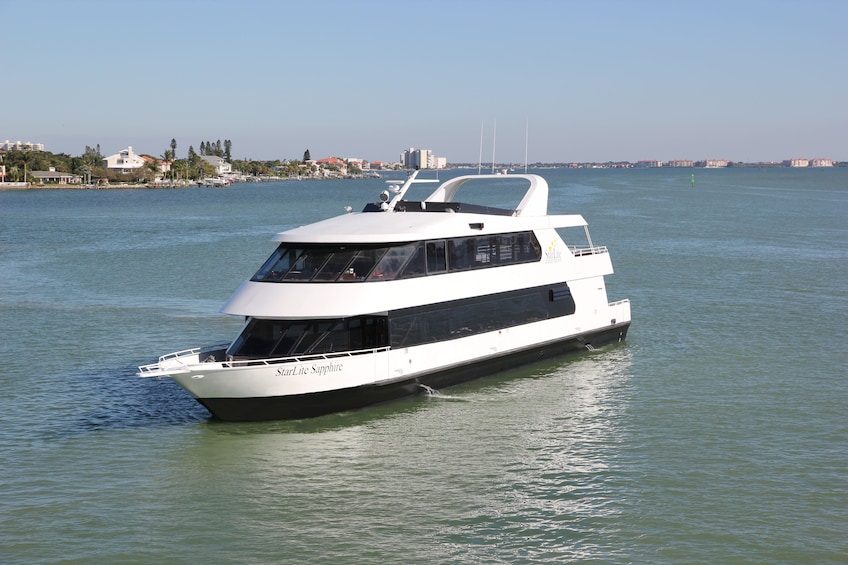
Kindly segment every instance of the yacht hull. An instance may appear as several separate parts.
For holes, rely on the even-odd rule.
[[[381,382],[325,391],[281,396],[196,398],[215,418],[225,421],[258,421],[308,418],[361,408],[419,394],[426,390],[424,386],[436,389],[441,389],[537,361],[596,348],[624,341],[630,325],[630,321],[560,340],[551,341],[517,351],[496,355],[459,365],[444,367],[428,372],[422,372],[386,382]]]

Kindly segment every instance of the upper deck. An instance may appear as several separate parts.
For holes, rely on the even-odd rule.
[[[463,299],[482,294],[491,294],[570,280],[601,276],[613,272],[607,249],[592,244],[585,221],[581,215],[547,215],[548,183],[536,175],[510,175],[508,181],[524,182],[524,191],[514,193],[513,205],[504,208],[502,198],[495,198],[495,205],[462,202],[462,190],[476,180],[502,186],[506,179],[500,175],[463,176],[444,182],[424,200],[405,200],[406,193],[414,182],[415,174],[402,187],[382,192],[380,202],[368,205],[362,212],[350,213],[280,233],[274,238],[280,244],[252,278],[239,288],[222,311],[245,316],[281,318],[351,316],[439,301]],[[576,228],[585,233],[586,242],[575,246],[575,240],[562,238],[560,228]]]
[[[382,191],[379,202],[367,204],[362,212],[349,213],[279,233],[272,239],[282,243],[317,244],[368,244],[405,242],[438,238],[460,237],[471,234],[490,234],[551,228],[587,226],[581,215],[547,215],[548,185],[542,177],[533,174],[499,175],[465,175],[445,181],[423,200],[405,200],[405,196],[413,185],[438,181],[416,178],[417,171],[400,187]],[[496,184],[504,182],[507,177],[510,182],[526,181],[525,193],[514,208],[465,202],[461,200],[463,188],[484,183]]]

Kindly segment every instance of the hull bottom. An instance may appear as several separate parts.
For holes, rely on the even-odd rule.
[[[422,384],[434,389],[441,389],[536,361],[624,341],[631,323],[627,322],[562,340],[549,342],[524,350],[423,374],[414,375],[408,379],[380,385],[370,385],[317,393],[277,397],[233,398],[196,398],[200,403],[210,411],[215,418],[225,421],[260,421],[310,418],[327,414],[360,408],[418,394],[422,391]]]

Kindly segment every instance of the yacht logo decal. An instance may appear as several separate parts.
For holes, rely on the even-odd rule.
[[[550,244],[547,247],[544,252],[545,258],[545,263],[556,263],[562,261],[562,254],[559,248],[557,240],[552,240]]]

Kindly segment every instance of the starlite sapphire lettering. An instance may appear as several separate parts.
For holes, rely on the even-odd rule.
[[[276,376],[291,376],[314,375],[323,376],[331,373],[343,371],[343,363],[329,363],[322,363],[307,365],[298,365],[283,367],[279,367],[276,371]]]

